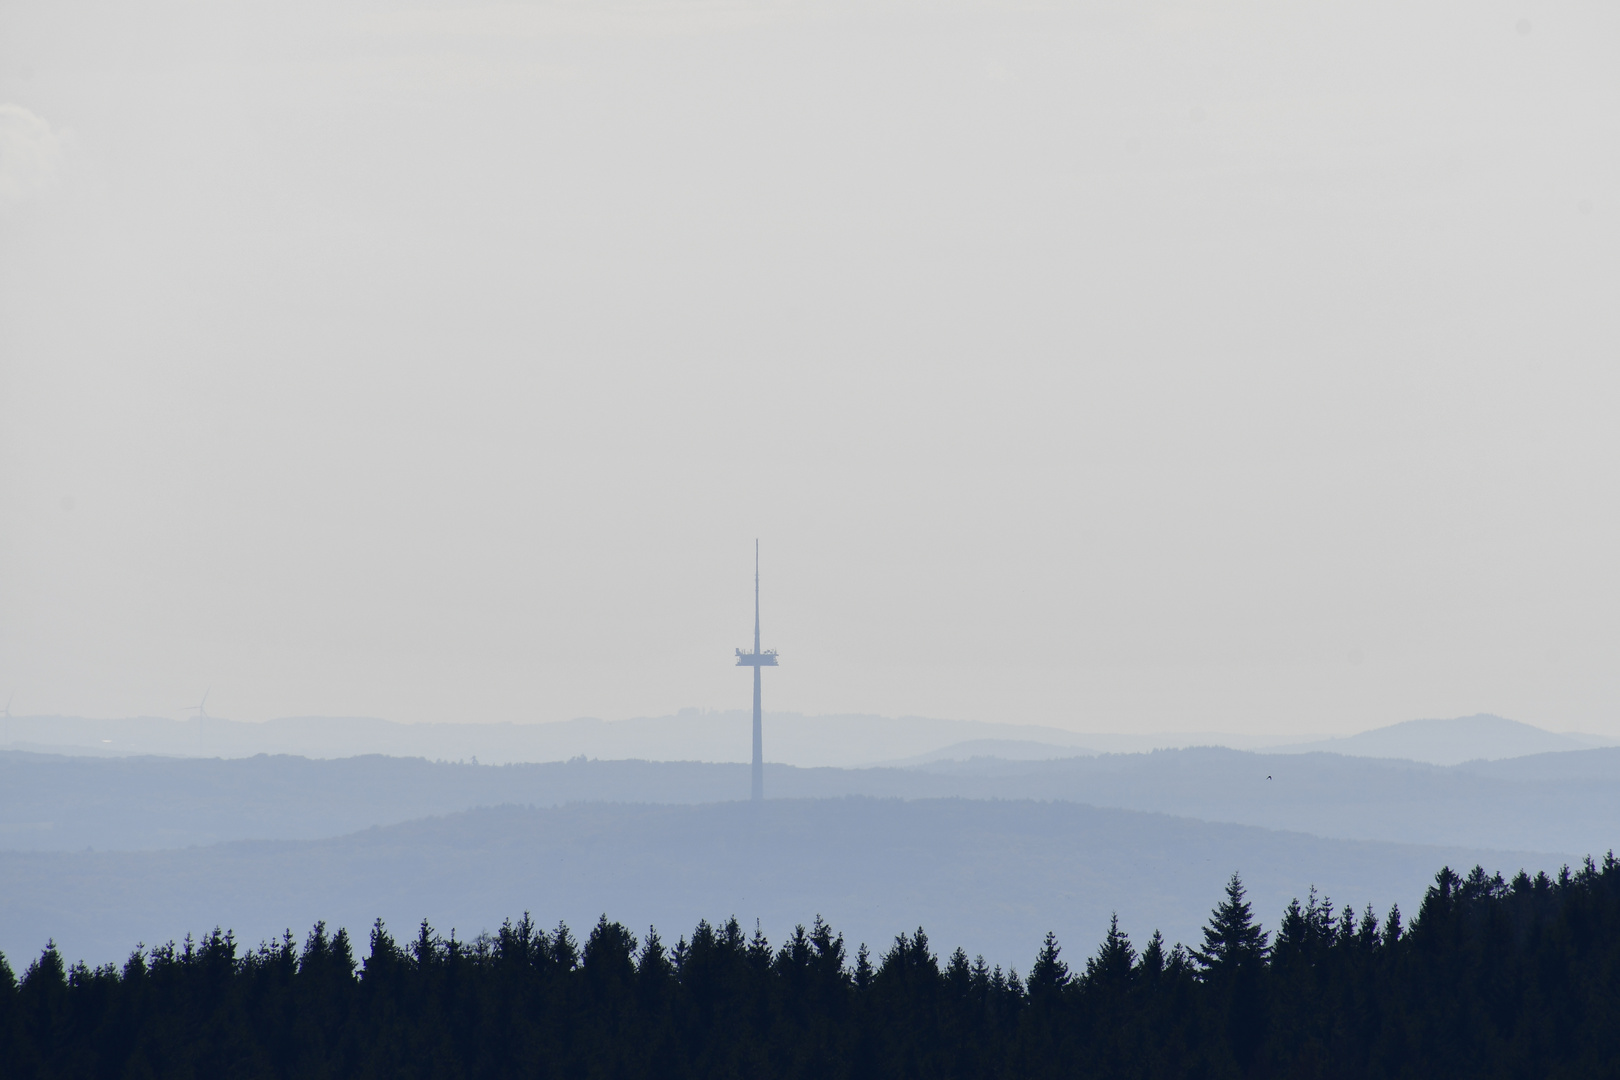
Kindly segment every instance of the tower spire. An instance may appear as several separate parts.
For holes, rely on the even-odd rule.
[[[736,649],[737,665],[753,667],[752,764],[751,799],[756,802],[763,800],[762,709],[762,686],[761,669],[765,666],[778,666],[776,650],[762,651],[760,633],[759,579],[759,544],[756,537],[755,603],[755,621],[753,651],[745,653],[742,649]]]

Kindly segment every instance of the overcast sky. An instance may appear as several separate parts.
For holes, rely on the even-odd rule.
[[[1602,0],[1553,4],[1463,0],[945,2],[722,0],[473,3],[379,0],[4,0],[0,22],[0,683],[15,713],[180,714],[208,688],[214,715],[364,714],[406,720],[614,718],[748,703],[748,674],[729,665],[751,633],[752,540],[763,542],[765,639],[784,659],[767,677],[767,708],[931,715],[1124,731],[1343,732],[1419,717],[1490,711],[1550,727],[1620,734],[1620,7]]]

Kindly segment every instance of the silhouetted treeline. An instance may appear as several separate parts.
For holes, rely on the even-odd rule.
[[[730,920],[669,944],[650,930],[643,940],[604,916],[581,944],[563,924],[547,932],[526,917],[472,941],[445,940],[424,923],[413,940],[400,941],[376,924],[362,961],[346,933],[317,925],[300,947],[292,937],[244,951],[227,932],[134,954],[123,967],[71,967],[50,947],[18,979],[0,958],[0,1075],[9,1078],[229,1077],[233,1078],[802,1077],[1620,1077],[1620,864],[1612,855],[1556,878],[1440,872],[1408,929],[1395,909],[1384,917],[1310,897],[1286,909],[1273,936],[1260,928],[1235,874],[1196,948],[1167,947],[1157,934],[1138,948],[1114,925],[1095,954],[1071,969],[1050,934],[1023,978],[956,951],[941,961],[923,931],[899,936],[879,957],[855,950],[819,919],[776,947]]]

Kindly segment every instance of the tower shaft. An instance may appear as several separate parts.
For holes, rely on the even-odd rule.
[[[755,666],[753,670],[752,756],[752,774],[751,799],[756,802],[764,800],[763,772],[762,737],[762,672],[760,666]]]

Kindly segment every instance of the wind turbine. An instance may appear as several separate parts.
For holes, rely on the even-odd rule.
[[[10,695],[9,695],[4,708],[4,719],[11,719],[10,707],[15,695],[14,689]]]
[[[211,687],[206,690],[201,700],[197,705],[185,707],[195,712],[199,718],[206,719],[210,718],[206,711],[205,705],[208,695],[211,691]]]

